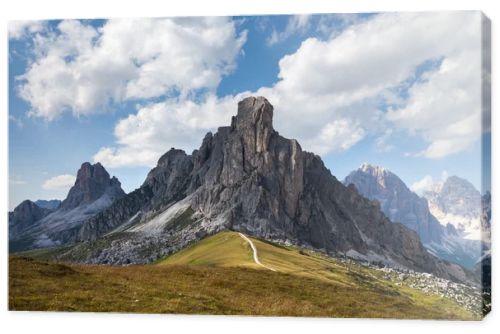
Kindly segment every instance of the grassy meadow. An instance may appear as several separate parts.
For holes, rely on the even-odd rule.
[[[9,262],[9,310],[164,313],[284,316],[349,317],[458,319],[473,320],[477,318],[451,301],[436,295],[429,295],[417,290],[395,285],[382,279],[378,271],[354,264],[348,264],[310,252],[291,247],[286,247],[251,238],[257,248],[260,261],[277,271],[272,271],[258,265],[254,262],[250,245],[235,232],[223,232],[205,239],[167,258],[150,265],[137,265],[124,267],[70,264],[47,261],[52,251],[32,252],[32,258],[24,256],[11,256]]]

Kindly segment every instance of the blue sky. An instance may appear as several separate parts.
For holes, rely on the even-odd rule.
[[[304,149],[320,154],[333,174],[340,179],[365,162],[389,168],[417,190],[425,189],[430,181],[439,182],[444,174],[465,177],[481,190],[481,138],[489,139],[491,135],[480,128],[480,16],[474,12],[432,14],[390,14],[234,17],[206,20],[198,19],[117,21],[97,20],[74,21],[18,22],[9,26],[9,209],[25,200],[64,198],[81,163],[100,161],[112,175],[118,176],[127,193],[140,186],[149,170],[162,153],[174,146],[189,152],[200,145],[204,133],[229,124],[230,116],[236,113],[236,102],[245,96],[255,94],[266,96],[275,107],[275,129],[285,136],[297,138]],[[459,40],[455,37],[458,26],[465,32]],[[424,25],[435,27],[434,31],[418,28]]]

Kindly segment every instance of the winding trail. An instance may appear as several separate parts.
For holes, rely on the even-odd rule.
[[[257,250],[257,249],[252,241],[242,233],[239,233],[239,234],[245,241],[249,243],[253,251],[253,256],[255,263],[269,270],[276,272],[276,270],[261,263],[258,257]]]

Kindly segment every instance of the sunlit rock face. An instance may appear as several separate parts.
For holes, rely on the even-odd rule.
[[[453,225],[460,235],[467,239],[476,240],[481,240],[482,236],[481,221],[482,201],[480,192],[467,180],[454,176],[450,176],[444,182],[433,185],[431,189],[427,191],[423,194],[429,203],[429,207],[433,215],[444,225],[449,224]]]
[[[143,263],[183,247],[209,234],[228,229],[271,240],[287,242],[331,253],[344,254],[362,259],[428,272],[455,280],[465,281],[470,279],[470,273],[459,266],[441,261],[424,248],[417,233],[401,224],[393,224],[382,211],[379,204],[360,195],[354,186],[345,186],[332,175],[317,155],[303,151],[296,140],[284,138],[273,128],[273,107],[265,97],[250,97],[239,102],[238,109],[229,126],[221,127],[214,133],[208,133],[203,140],[201,146],[190,155],[181,150],[171,149],[160,158],[157,165],[148,175],[143,185],[82,225],[76,233],[76,240],[94,240],[111,231],[127,231],[126,237],[116,240],[96,256],[90,256],[85,261],[95,263],[130,263]]]
[[[364,164],[359,168],[351,173],[344,179],[344,184],[353,184],[363,196],[379,202],[382,210],[393,223],[401,223],[418,233],[425,247],[436,256],[472,269],[476,263],[482,256],[481,241],[467,239],[456,229],[455,225],[439,221],[430,211],[427,200],[411,191],[399,177],[385,168]]]

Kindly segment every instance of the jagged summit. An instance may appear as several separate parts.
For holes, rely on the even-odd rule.
[[[248,97],[239,102],[237,115],[232,117],[232,127],[240,130],[246,127],[251,126],[264,129],[267,128],[273,130],[273,107],[265,97]]]
[[[419,197],[409,189],[403,181],[396,175],[387,169],[382,167],[369,165],[365,163],[359,168],[348,175],[344,181],[345,185],[353,184],[362,195],[372,200],[376,200],[380,203],[382,211],[389,217],[392,222],[398,222],[417,232],[424,243],[427,243],[439,240],[442,234],[441,227],[439,223],[429,212],[426,200]]]
[[[425,247],[434,254],[445,259],[465,266],[470,268],[481,255],[479,243],[461,239],[453,225],[441,224],[430,211],[427,200],[412,192],[397,175],[384,168],[365,164],[358,169],[350,173],[344,180],[344,184],[353,184],[363,196],[379,202],[382,210],[391,221],[395,223],[399,222],[418,233]]]
[[[159,159],[157,166],[151,170],[142,186],[86,222],[76,233],[79,240],[94,240],[113,231],[127,231],[126,237],[116,239],[105,249],[98,253],[90,253],[84,262],[99,263],[146,263],[209,235],[224,230],[238,231],[269,240],[282,241],[331,253],[340,253],[361,259],[377,261],[392,265],[430,272],[444,277],[465,281],[469,274],[458,266],[443,262],[429,254],[422,245],[417,234],[401,224],[394,224],[382,213],[378,204],[361,196],[354,187],[346,187],[331,174],[319,156],[302,150],[297,141],[282,137],[273,127],[273,107],[264,97],[249,97],[238,103],[238,109],[229,126],[219,128],[217,132],[205,136],[199,149],[189,155],[181,150],[172,149]]]
[[[172,147],[172,148],[163,155],[162,155],[158,161],[157,166],[169,165],[168,164],[173,160],[180,156],[182,156],[186,155],[186,154],[184,150],[178,149]]]
[[[403,183],[398,177],[389,170],[383,167],[370,164],[365,162],[356,170],[352,172],[345,178],[344,183],[346,186],[353,183],[363,196],[371,197],[366,194],[377,190],[377,188],[385,188],[395,183],[398,188],[402,188],[401,183]]]
[[[13,212],[9,212],[9,237],[11,237],[23,230],[30,227],[33,223],[43,218],[52,212],[50,209],[40,207],[35,203],[30,200],[25,200],[16,207]]]
[[[428,200],[430,209],[433,214],[443,225],[452,224],[465,238],[473,240],[480,240],[483,238],[480,218],[483,206],[481,193],[468,181],[457,176],[450,176],[443,182],[436,183],[422,194]]]
[[[457,176],[450,176],[444,182],[439,192],[439,195],[443,210],[450,213],[460,215],[477,216],[480,212],[481,194],[470,182]]]
[[[111,177],[104,167],[98,162],[93,165],[88,162],[84,162],[81,166],[77,173],[77,177],[74,185],[70,190],[66,199],[61,204],[61,209],[66,210],[70,210],[84,204],[88,204],[94,202],[106,193],[107,193],[112,197],[120,197],[125,195],[124,191],[121,188],[121,184],[116,177]]]
[[[75,183],[70,190],[66,199],[53,210],[41,208],[34,203],[25,201],[9,218],[9,246],[12,251],[43,247],[52,247],[69,242],[74,236],[75,231],[87,220],[111,205],[116,200],[125,196],[118,179],[111,176],[100,163],[92,164],[85,162],[81,166],[77,173],[77,177]],[[22,221],[18,217],[23,217]]]
[[[371,164],[364,162],[357,170],[357,171],[370,175],[378,179],[381,184],[383,184],[384,180],[390,178],[397,178],[399,179],[393,172],[386,168],[381,166]]]
[[[370,164],[365,162],[365,163],[362,164],[358,169],[364,172],[369,173],[373,175],[384,174],[391,173],[390,171],[383,167],[378,166]]]

